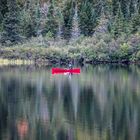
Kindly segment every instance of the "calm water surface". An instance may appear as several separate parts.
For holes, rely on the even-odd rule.
[[[140,138],[140,67],[136,66],[108,66],[90,66],[82,68],[82,73],[79,75],[51,75],[51,72],[49,68],[19,67],[0,67],[0,140],[139,140]]]

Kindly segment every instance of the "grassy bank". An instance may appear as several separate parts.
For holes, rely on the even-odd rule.
[[[112,38],[110,34],[103,35],[105,36],[100,35],[92,37],[81,37],[71,43],[62,43],[63,41],[52,43],[51,42],[49,46],[40,45],[36,44],[32,41],[23,44],[10,47],[3,47],[5,46],[0,47],[0,58],[2,59],[15,60],[19,59],[22,60],[28,60],[32,61],[37,64],[41,64],[45,65],[52,64],[66,64],[71,60],[75,60],[75,62],[80,63],[128,63],[132,62],[139,63],[140,59],[140,35],[136,34],[128,37],[124,36],[115,40],[115,39]]]

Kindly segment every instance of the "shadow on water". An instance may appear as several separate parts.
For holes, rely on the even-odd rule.
[[[21,67],[0,67],[0,139],[3,140],[47,140],[45,139],[54,140],[119,140],[136,140],[140,139],[140,132],[139,134],[140,123],[140,67],[132,65],[127,66],[109,65],[98,65],[96,66],[88,66],[82,67],[82,71],[80,75],[51,75],[51,71],[50,68]]]

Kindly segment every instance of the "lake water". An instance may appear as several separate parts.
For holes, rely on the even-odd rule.
[[[47,68],[23,67],[0,67],[0,140],[139,140],[140,138],[140,66],[130,66],[100,65],[98,66],[88,66],[81,68],[81,75],[51,75],[51,69]]]

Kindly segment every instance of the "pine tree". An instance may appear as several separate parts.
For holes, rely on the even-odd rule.
[[[140,14],[140,0],[138,0],[137,3],[138,14],[139,12]]]
[[[8,42],[10,45],[15,44],[16,44],[22,40],[19,34],[18,29],[19,20],[18,19],[18,10],[16,0],[8,0],[8,11],[9,11],[6,15],[3,22],[3,30],[4,30],[2,34],[1,43],[5,43],[4,44]]]
[[[63,38],[62,35],[63,34],[62,30],[64,23],[63,15],[61,10],[60,7],[57,11],[56,19],[58,24],[58,27],[56,37],[59,41],[60,40]]]
[[[37,36],[40,24],[40,11],[39,2],[33,1],[32,3],[27,1],[24,8],[23,9],[20,13],[20,30],[23,36],[25,36],[27,38],[35,37]]]
[[[49,31],[52,35],[52,37],[56,37],[57,36],[58,24],[56,20],[55,10],[54,1],[52,0],[50,1],[50,5],[47,17],[46,28],[46,32],[48,33]]]
[[[64,22],[63,31],[63,38],[66,38],[64,39],[69,40],[71,38],[72,24],[73,17],[74,13],[74,4],[73,0],[72,0],[68,2],[67,2],[65,7],[63,11]]]
[[[3,31],[2,24],[4,17],[6,13],[7,11],[8,13],[7,0],[0,0],[0,32],[2,32]]]
[[[112,0],[112,8],[113,16],[116,16],[118,11],[119,5],[119,4],[118,0]]]
[[[85,35],[85,36],[89,36],[89,35],[91,36],[93,34],[95,26],[96,26],[96,17],[97,17],[95,12],[94,11],[93,7],[93,3],[86,0],[85,0],[81,2],[79,15],[80,19],[80,25],[81,33]]]
[[[98,25],[95,29],[94,36],[100,34],[104,34],[108,33],[108,20],[105,15],[104,12],[103,12],[100,18]]]
[[[31,16],[32,21],[31,19],[31,25],[33,30],[32,31],[30,30],[32,32],[32,36],[35,36],[35,38],[38,34],[40,23],[40,15],[39,2],[36,2],[34,5],[32,12],[32,18]]]
[[[0,23],[2,23],[2,21],[6,13],[7,11],[8,13],[7,0],[0,0]]]
[[[72,26],[71,39],[73,40],[74,38],[74,40],[78,38],[80,35],[79,23],[78,10],[77,6],[76,4],[75,8],[74,12],[75,10],[73,18]]]
[[[118,37],[124,34],[128,34],[127,35],[131,33],[132,31],[132,24],[131,20],[126,19],[128,20],[126,20],[123,13],[121,9],[121,6],[119,2],[119,6],[117,14],[115,17],[113,24],[111,26],[111,32],[113,33],[114,37]]]
[[[133,31],[131,32],[135,33],[139,31],[140,31],[140,14],[138,13],[134,15],[133,14],[132,20],[132,24],[133,30],[132,28]]]
[[[130,3],[132,1],[128,0],[121,0],[120,2],[121,6],[121,10],[125,19],[128,19],[130,15],[130,9],[129,11]]]
[[[112,28],[111,31],[115,37],[119,37],[123,32],[124,24],[124,16],[121,10],[121,7],[119,2],[119,6],[117,14],[115,17],[114,21],[111,28]]]
[[[130,8],[130,16],[131,16],[135,13],[135,9],[134,0],[131,0],[129,10]]]

